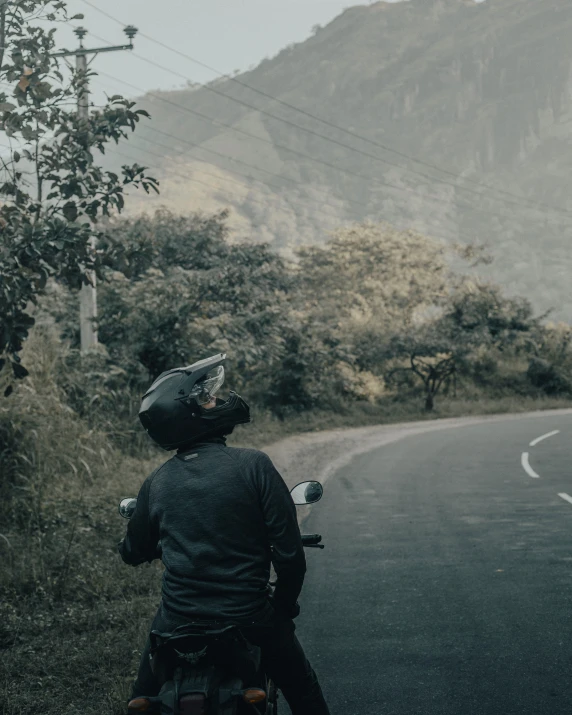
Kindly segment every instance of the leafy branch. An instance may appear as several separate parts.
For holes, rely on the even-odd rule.
[[[65,82],[54,53],[56,29],[33,24],[35,20],[63,21],[67,19],[66,3],[58,0],[24,0],[10,3],[0,0],[0,79],[14,87],[10,97],[0,91],[0,128],[11,142],[18,139],[23,148],[11,150],[10,159],[0,158],[0,371],[10,364],[14,378],[21,379],[28,374],[18,355],[34,321],[28,310],[29,304],[36,304],[50,277],[77,289],[89,282],[88,274],[93,269],[100,280],[105,280],[104,266],[109,265],[121,251],[117,243],[106,239],[107,230],[98,228],[99,219],[121,212],[125,205],[124,190],[129,186],[159,193],[158,182],[146,174],[146,168],[137,164],[122,166],[120,174],[102,170],[95,161],[96,150],[102,154],[109,143],[127,140],[142,118],[150,118],[146,111],[134,108],[136,103],[114,94],[102,109],[93,112],[85,119],[67,108],[84,90],[94,72],[74,71],[69,82]],[[31,186],[27,173],[16,166],[23,159],[32,166],[36,187]],[[90,249],[93,238],[101,248],[97,252]],[[11,383],[4,392],[6,397],[12,390]]]

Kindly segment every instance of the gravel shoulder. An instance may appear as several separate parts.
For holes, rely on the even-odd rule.
[[[356,456],[416,434],[480,424],[572,414],[572,408],[565,409],[543,410],[521,413],[447,418],[430,421],[409,422],[345,429],[338,429],[295,435],[261,448],[272,460],[290,489],[301,481],[316,479],[324,485],[331,476],[348,464]],[[307,507],[299,510],[299,520],[301,525],[311,509]]]

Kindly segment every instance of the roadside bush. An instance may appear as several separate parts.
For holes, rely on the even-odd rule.
[[[548,361],[534,357],[530,360],[527,372],[528,379],[533,386],[541,390],[548,395],[553,395],[572,394],[572,381],[569,375],[565,374],[561,369]]]
[[[494,356],[489,352],[485,352],[478,354],[468,367],[465,374],[470,374],[476,385],[483,386],[490,386],[498,375],[499,366],[498,363],[498,356]]]
[[[67,402],[67,397],[57,382],[58,363],[61,358],[62,346],[53,329],[45,325],[35,325],[23,349],[31,372],[26,380],[18,384],[11,396],[0,401],[0,433],[3,439],[2,462],[2,499],[0,503],[0,531],[5,534],[15,529],[34,536],[44,542],[50,538],[50,525],[57,516],[59,507],[71,499],[80,497],[85,487],[98,481],[106,471],[113,449],[105,437],[88,426]]]
[[[65,287],[52,282],[47,287],[46,295],[33,312],[37,324],[50,334],[56,342],[55,348],[59,356],[53,365],[53,379],[61,393],[65,403],[92,429],[104,435],[112,445],[133,456],[138,455],[150,456],[155,453],[155,448],[142,429],[138,417],[138,412],[142,396],[150,384],[151,379],[147,370],[139,361],[120,361],[112,358],[103,341],[85,356],[80,355],[78,322],[79,306],[78,295]]]

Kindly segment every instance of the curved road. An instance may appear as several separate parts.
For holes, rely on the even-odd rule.
[[[333,715],[555,715],[572,712],[572,504],[558,494],[572,495],[572,414],[461,426],[412,436],[357,457],[327,481],[323,500],[313,507],[301,530],[323,533],[325,550],[307,549],[308,572],[301,598],[302,612],[296,630],[320,679]],[[528,452],[528,463],[538,479],[523,469],[522,452]],[[532,440],[558,429],[556,433],[530,446]],[[283,698],[280,712],[290,713]]]

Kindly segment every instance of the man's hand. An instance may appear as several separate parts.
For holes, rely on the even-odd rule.
[[[285,619],[293,619],[297,617],[300,612],[300,606],[297,600],[292,606],[286,606],[276,601],[272,595],[268,599],[277,614]]]
[[[149,563],[160,556],[155,555],[159,540],[159,532],[157,524],[151,521],[149,513],[149,490],[151,482],[159,467],[146,479],[138,493],[136,507],[127,525],[127,533],[118,546],[119,553],[125,563],[136,566],[145,562]]]

